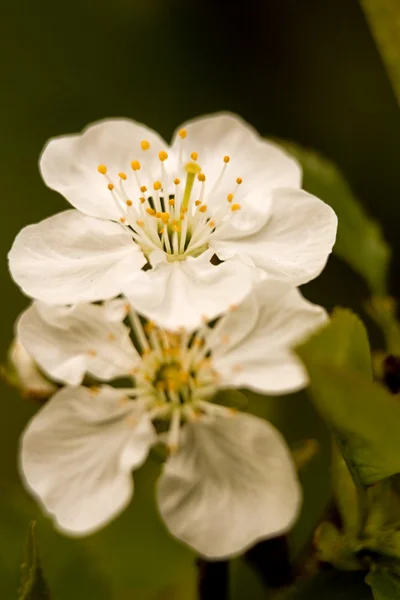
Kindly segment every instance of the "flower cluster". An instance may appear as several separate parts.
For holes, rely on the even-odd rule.
[[[326,320],[325,310],[306,301],[296,287],[320,274],[332,248],[336,232],[336,218],[329,206],[302,190],[299,164],[276,146],[262,139],[251,127],[233,115],[223,114],[197,119],[179,128],[170,147],[154,132],[137,123],[124,120],[105,121],[88,127],[82,134],[52,139],[46,146],[39,165],[46,184],[63,195],[75,207],[24,229],[17,237],[9,256],[11,273],[24,292],[34,300],[17,323],[18,347],[60,388],[30,422],[21,440],[21,473],[26,484],[61,531],[77,535],[92,533],[116,516],[130,502],[133,492],[132,471],[144,463],[153,445],[163,443],[169,451],[158,483],[157,498],[160,513],[171,533],[207,557],[222,558],[242,551],[257,540],[286,532],[297,516],[301,495],[289,450],[279,432],[264,420],[222,404],[220,389],[247,388],[268,394],[282,394],[305,386],[306,375],[291,348]]]

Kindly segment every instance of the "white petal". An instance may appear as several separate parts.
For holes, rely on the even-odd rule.
[[[107,523],[127,506],[134,492],[131,470],[141,465],[146,459],[150,447],[156,438],[153,426],[144,416],[135,424],[135,409],[121,403],[121,394],[111,388],[103,387],[96,396],[87,388],[65,388],[57,393],[33,418],[23,434],[21,442],[21,472],[26,484],[41,503],[46,512],[52,515],[59,529],[69,534],[78,535],[91,533]]]
[[[253,127],[236,115],[229,113],[218,113],[191,120],[179,127],[174,137],[172,148],[176,154],[179,150],[179,146],[183,144],[185,161],[190,160],[190,153],[194,151],[198,152],[198,161],[207,177],[213,183],[218,176],[223,166],[223,156],[229,156],[230,160],[222,188],[225,195],[234,190],[236,177],[241,177],[244,183],[256,174],[261,175],[264,182],[264,193],[275,187],[287,186],[300,187],[301,183],[301,171],[298,162],[276,145],[263,139]],[[182,128],[186,128],[187,136],[183,141],[176,134]]]
[[[56,215],[37,224],[26,227],[17,236],[9,255],[11,275],[26,294],[51,304],[61,304],[103,300],[115,297],[120,293],[125,274],[142,268],[146,261],[138,247],[120,225],[111,222],[86,216],[72,209]]]
[[[17,336],[14,340],[10,349],[10,360],[16,372],[22,391],[30,396],[34,396],[46,398],[53,394],[57,389],[55,385],[45,378],[39,370],[36,363],[27,351]]]
[[[107,307],[89,304],[81,304],[70,308],[47,305],[36,301],[21,317],[18,324],[18,333],[25,347],[44,371],[56,380],[73,385],[80,384],[87,373],[103,381],[128,375],[137,364],[140,359],[129,337],[129,330],[123,323],[107,318]]]
[[[234,337],[226,345],[216,344],[212,353],[214,366],[221,376],[221,385],[229,387],[246,387],[260,392],[272,394],[281,394],[299,390],[308,383],[306,372],[292,350],[301,341],[326,322],[327,316],[323,308],[312,304],[303,298],[298,290],[282,282],[267,280],[257,286],[253,299],[247,298],[232,315],[227,315],[223,324],[224,331],[228,332],[233,329],[235,323],[248,319],[248,315],[254,315],[254,303],[258,304],[258,318],[253,320],[252,328],[238,340]]]
[[[301,494],[291,456],[281,435],[270,423],[251,415],[240,414],[230,419],[223,417],[187,424],[182,431],[182,444],[179,451],[168,459],[158,485],[158,501],[161,514],[172,534],[194,548],[200,554],[213,559],[223,559],[244,551],[257,541],[285,533],[292,525],[298,514]]]
[[[41,173],[46,184],[66,197],[71,204],[86,214],[97,217],[109,218],[117,220],[121,215],[117,208],[107,187],[109,181],[96,170],[101,163],[107,166],[109,178],[117,185],[118,181],[118,173],[122,171],[128,175],[128,184],[131,177],[134,179],[130,164],[132,160],[139,160],[146,179],[142,182],[147,185],[160,177],[160,165],[157,155],[160,150],[165,149],[166,144],[158,134],[140,123],[123,119],[113,119],[96,123],[86,128],[81,135],[74,135],[58,137],[49,141],[43,151],[40,162]],[[146,151],[141,150],[140,143],[143,139],[149,141],[150,149]]]
[[[191,331],[198,327],[205,317],[209,321],[226,310],[233,304],[238,303],[250,292],[252,285],[251,272],[245,265],[232,261],[215,266],[209,262],[210,253],[205,253],[197,258],[189,258],[184,261],[180,261],[161,263],[154,269],[138,273],[123,291],[137,311],[168,329],[176,329],[182,326]]]
[[[254,265],[262,269],[268,274],[290,282],[295,285],[304,283],[316,277],[323,269],[334,244],[336,236],[337,218],[332,209],[326,204],[317,198],[301,190],[293,189],[280,189],[274,191],[270,218],[262,229],[253,235],[239,239],[226,240],[212,240],[212,246],[221,260],[226,260],[233,256],[243,256],[253,261]]]

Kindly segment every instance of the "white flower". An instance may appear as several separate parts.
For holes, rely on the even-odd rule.
[[[25,346],[48,373],[68,383],[81,381],[85,370],[106,378],[99,368],[108,359],[108,377],[121,376],[126,356],[126,377],[131,377],[134,387],[112,388],[65,387],[33,418],[21,439],[21,470],[26,483],[61,530],[73,535],[83,535],[96,530],[108,522],[128,504],[133,494],[131,471],[144,462],[151,446],[160,440],[166,442],[170,452],[159,481],[157,494],[160,513],[171,533],[207,557],[220,558],[241,552],[257,540],[280,534],[288,530],[297,516],[301,495],[290,454],[280,434],[267,422],[254,416],[236,412],[215,402],[215,394],[220,389],[242,386],[269,393],[282,393],[300,388],[306,384],[306,374],[290,348],[326,320],[325,312],[303,299],[298,291],[282,283],[265,282],[243,304],[217,321],[212,328],[206,324],[196,331],[181,330],[173,332],[156,327],[151,321],[144,325],[135,310],[129,313],[134,338],[141,351],[127,348],[127,327],[117,320],[124,315],[113,302],[106,307],[77,306],[70,310],[35,304],[19,320],[18,331]],[[93,307],[102,311],[104,319],[87,319]],[[115,372],[111,373],[111,361],[115,361]],[[85,334],[80,330],[86,317]],[[57,335],[61,344],[55,352]],[[74,353],[80,359],[72,362]]]
[[[37,364],[26,350],[18,337],[15,337],[9,351],[9,360],[14,371],[14,377],[16,376],[15,384],[20,389],[21,393],[30,397],[42,399],[47,398],[54,394],[57,388],[54,384],[44,377],[38,368]],[[10,380],[12,383],[13,377],[13,373],[9,374]],[[6,376],[8,375],[6,371]]]
[[[301,174],[298,164],[275,145],[264,140],[247,124],[233,115],[219,114],[194,120],[178,130],[170,147],[154,132],[142,125],[128,120],[110,120],[91,125],[82,134],[52,139],[45,148],[40,161],[42,176],[48,186],[64,195],[75,208],[25,228],[17,237],[10,254],[10,270],[16,281],[28,295],[51,304],[65,304],[110,299],[124,291],[136,307],[167,328],[198,326],[203,312],[200,306],[205,288],[209,297],[209,319],[219,314],[230,304],[241,301],[261,274],[289,281],[296,286],[317,276],[325,264],[335,239],[337,220],[330,207],[300,189]],[[181,313],[182,297],[186,300],[185,312]],[[168,302],[162,305],[163,296],[168,295]]]

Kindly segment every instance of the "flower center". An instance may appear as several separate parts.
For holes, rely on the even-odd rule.
[[[142,169],[141,164],[137,159],[130,162],[134,177],[130,177],[124,172],[118,172],[118,184],[110,178],[106,164],[98,165],[98,172],[107,179],[107,186],[120,214],[119,221],[141,248],[147,259],[155,250],[164,252],[168,261],[184,260],[189,256],[195,257],[203,253],[209,246],[210,238],[223,228],[237,211],[241,210],[241,205],[234,200],[242,182],[240,177],[236,178],[231,192],[221,199],[220,189],[230,162],[230,156],[223,157],[222,166],[219,174],[209,188],[206,176],[197,160],[198,156],[197,152],[190,153],[190,162],[184,162],[185,156],[183,144],[186,137],[186,131],[182,129],[179,135],[181,144],[176,167],[168,173],[165,164],[169,157],[165,150],[158,153],[160,164],[160,178],[154,182]],[[141,150],[146,153],[150,148],[150,143],[145,140],[141,142]],[[181,175],[175,177],[171,173]]]

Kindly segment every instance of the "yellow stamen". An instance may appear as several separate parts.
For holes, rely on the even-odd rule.
[[[123,172],[121,172],[120,171],[119,176],[122,180],[126,180],[127,179],[127,175]]]
[[[93,357],[97,356],[97,351],[93,349],[89,349],[91,350],[87,350],[89,351],[87,352],[89,356]]]
[[[139,199],[142,205],[143,204],[146,202],[146,198],[144,197],[140,197]]]
[[[104,175],[107,173],[107,169],[106,165],[102,164],[100,164],[97,169],[99,173],[100,173]]]
[[[205,213],[207,209],[207,205],[203,205],[201,206],[200,206],[199,210],[201,213]]]
[[[124,217],[121,217],[119,220],[121,224],[124,224],[126,220]]]
[[[173,199],[169,199],[168,203],[170,207],[171,206],[174,206],[175,204],[175,200]]]
[[[239,210],[241,209],[241,205],[236,203],[231,206],[231,210],[234,212]]]
[[[160,190],[162,187],[162,185],[160,181],[155,181],[153,185],[153,189],[156,191]]]
[[[227,198],[228,202],[232,202],[232,201],[234,197],[235,196],[231,193],[227,195]]]
[[[211,220],[208,223],[208,225],[212,228],[214,228],[216,225],[215,221]]]
[[[202,201],[200,200],[196,200],[195,202],[195,206],[197,207],[201,205],[202,203]]]
[[[131,200],[126,200],[126,205],[129,207],[131,207],[133,203],[132,202]]]
[[[163,223],[167,224],[169,220],[170,216],[171,215],[167,212],[163,212],[160,217],[163,222]]]
[[[143,228],[145,224],[143,220],[138,219],[136,222],[138,226]]]
[[[230,157],[226,155],[223,159],[224,163],[226,163],[226,164],[230,162]]]
[[[158,155],[159,159],[159,160],[163,162],[164,161],[168,158],[168,155],[166,151],[160,151]]]
[[[174,180],[174,184],[177,185],[181,184],[180,183],[180,179],[179,178],[175,178]]]
[[[114,188],[114,184],[110,183],[109,182],[108,186],[107,186],[110,191],[112,191]]]
[[[142,140],[140,144],[142,150],[145,151],[149,149],[150,147],[150,143],[146,140]]]
[[[161,218],[162,213],[157,211],[155,214],[156,218]]]
[[[147,191],[147,187],[144,185],[143,184],[140,188],[140,190],[143,194],[144,193]]]
[[[193,162],[186,163],[185,169],[187,173],[186,183],[182,203],[182,209],[188,207],[189,202],[194,182],[195,176],[199,174],[202,168],[197,164]]]
[[[133,171],[135,171],[140,170],[141,166],[139,161],[135,160],[134,160],[132,161],[131,162],[131,167]]]
[[[239,177],[236,179],[236,182],[239,186],[242,182],[243,181],[241,177]]]
[[[156,215],[156,211],[153,209],[149,207],[147,209],[146,207],[146,211],[150,216],[154,216]]]
[[[205,174],[203,173],[199,173],[197,176],[198,180],[201,182],[205,182],[206,178]]]
[[[192,160],[197,161],[198,157],[198,153],[196,152],[192,152],[190,156]]]
[[[182,139],[186,138],[187,134],[187,133],[186,129],[181,129],[178,133],[179,137]]]

